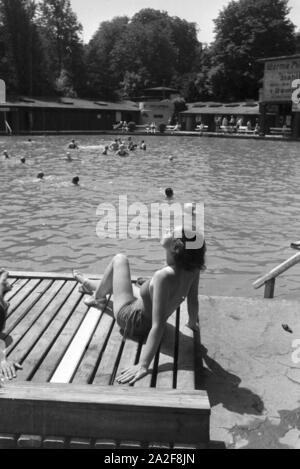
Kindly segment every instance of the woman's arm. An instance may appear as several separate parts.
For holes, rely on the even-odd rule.
[[[139,363],[123,371],[121,375],[116,379],[120,383],[127,383],[132,384],[147,374],[149,366],[157,351],[163,335],[165,326],[167,319],[167,314],[166,316],[169,294],[169,281],[168,274],[163,271],[158,271],[153,278],[153,293],[152,326],[142,353]]]
[[[0,296],[0,381],[3,381],[5,379],[10,380],[16,377],[16,369],[22,369],[22,366],[17,363],[11,362],[7,360],[6,355],[6,347],[5,336],[2,332],[5,324],[6,314],[6,309],[4,301],[2,296]]]
[[[187,304],[189,319],[187,324],[186,324],[190,329],[194,330],[198,330],[199,326],[199,309],[198,292],[200,276],[200,271],[198,271],[194,279],[188,294],[187,299]]]

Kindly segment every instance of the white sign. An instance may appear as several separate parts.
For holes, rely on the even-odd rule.
[[[4,81],[5,80],[0,79],[0,103],[6,103],[6,85]]]
[[[265,64],[264,80],[263,95],[264,101],[292,101],[292,94],[294,90],[292,86],[293,81],[300,79],[300,57],[298,58],[290,58],[267,61]]]

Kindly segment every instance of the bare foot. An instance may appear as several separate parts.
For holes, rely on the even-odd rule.
[[[92,307],[93,307],[102,311],[105,309],[107,302],[107,301],[106,297],[99,298],[95,298],[95,296],[92,297],[87,299],[84,302],[87,306]]]
[[[82,285],[79,289],[80,293],[91,295],[93,294],[94,290],[92,283],[90,282],[88,278],[87,278],[81,273],[79,271],[73,270],[73,275],[76,280]]]

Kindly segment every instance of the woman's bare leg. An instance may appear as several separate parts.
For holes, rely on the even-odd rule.
[[[114,313],[116,314],[124,304],[134,300],[130,271],[129,264],[127,257],[122,254],[117,254],[107,267],[105,271],[98,287],[95,292],[94,297],[97,301],[106,298],[106,295],[113,294],[114,296]]]

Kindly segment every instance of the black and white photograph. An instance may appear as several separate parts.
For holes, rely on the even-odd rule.
[[[300,218],[297,214],[300,200],[300,0],[0,0],[0,449],[101,449],[99,464],[133,467],[151,463],[193,467],[201,463],[204,450],[263,449],[300,449]]]

